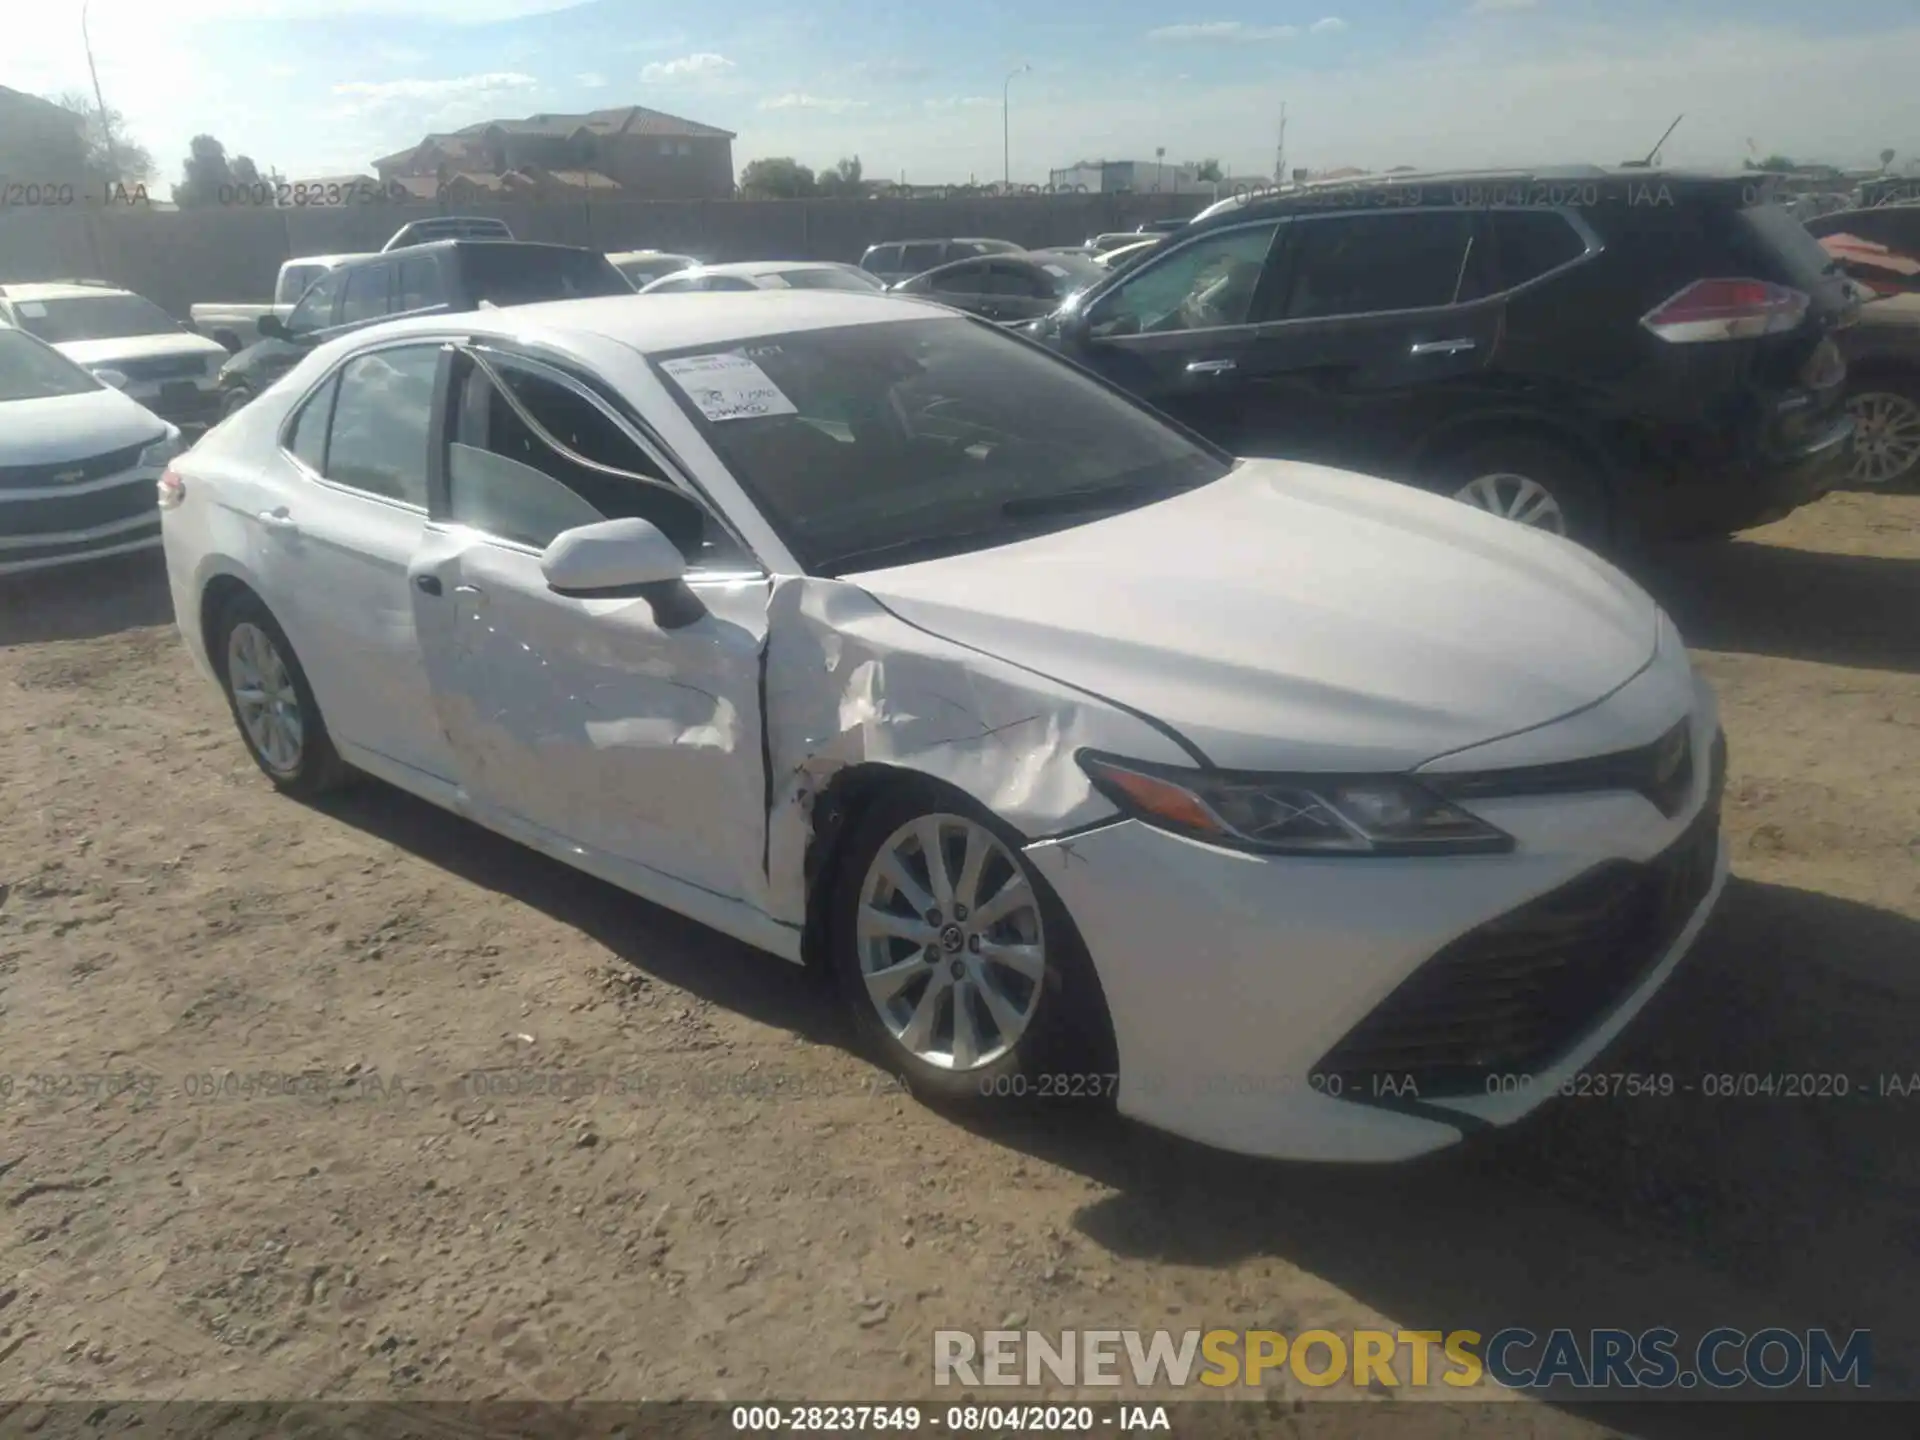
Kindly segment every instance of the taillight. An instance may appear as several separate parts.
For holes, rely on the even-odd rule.
[[[158,501],[159,508],[164,510],[178,507],[184,501],[185,491],[183,478],[170,467],[163,472],[157,483]]]
[[[1745,339],[1790,331],[1802,322],[1810,302],[1808,295],[1796,289],[1754,279],[1707,279],[1692,283],[1642,318],[1641,325],[1670,343],[1692,343]]]

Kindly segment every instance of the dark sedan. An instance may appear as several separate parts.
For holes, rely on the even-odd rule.
[[[1107,277],[1108,272],[1085,256],[1070,252],[1039,251],[976,257],[951,262],[892,286],[895,292],[928,296],[948,305],[1004,324],[1020,323],[1050,314],[1073,294]]]

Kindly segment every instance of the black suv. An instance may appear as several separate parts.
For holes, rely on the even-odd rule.
[[[1361,190],[1346,182],[1253,199],[1172,234],[1143,265],[1080,295],[1027,332],[1239,454],[1307,459],[1408,481],[1597,546],[1630,534],[1677,536],[1724,534],[1776,518],[1840,483],[1853,428],[1843,405],[1844,364],[1830,333],[1855,315],[1855,293],[1815,240],[1776,203],[1765,179],[1587,167],[1577,172],[1398,176]]]
[[[483,302],[497,307],[554,300],[633,294],[632,286],[601,252],[574,247],[495,239],[462,239],[427,242],[345,263],[322,275],[307,289],[284,322],[269,314],[257,322],[262,339],[234,355],[218,375],[224,414],[232,414],[292,369],[312,347],[353,330],[398,316],[476,310]]]

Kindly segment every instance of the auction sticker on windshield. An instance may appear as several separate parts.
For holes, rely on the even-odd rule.
[[[660,368],[676,382],[710,422],[780,415],[798,414],[796,407],[759,367],[744,355],[732,353],[680,358],[664,362]]]

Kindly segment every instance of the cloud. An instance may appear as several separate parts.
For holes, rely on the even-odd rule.
[[[1473,0],[1469,13],[1481,14],[1529,10],[1536,8],[1539,0]]]
[[[926,108],[932,110],[946,110],[962,108],[998,107],[1003,103],[988,96],[968,96],[939,99],[929,99],[923,102]]]
[[[575,76],[576,83],[585,88],[603,88],[609,83],[607,76],[598,72],[585,72]]]
[[[534,76],[516,72],[488,72],[467,76],[436,79],[412,78],[375,82],[357,81],[337,84],[332,87],[333,94],[361,99],[374,104],[392,101],[451,100],[536,87],[538,83]]]
[[[1336,16],[1329,16],[1314,22],[1308,28],[1310,32],[1316,34],[1335,33],[1343,31],[1349,28],[1347,20]]]
[[[1298,35],[1298,28],[1290,25],[1270,26],[1250,25],[1241,21],[1210,21],[1168,25],[1147,31],[1148,40],[1163,42],[1216,41],[1254,41],[1287,39]]]
[[[665,62],[650,63],[642,68],[641,77],[643,81],[656,83],[680,81],[720,75],[735,68],[734,62],[717,53],[699,52]]]
[[[822,98],[802,93],[791,93],[762,99],[759,109],[772,111],[799,109],[820,111],[832,114],[841,114],[867,108],[868,101],[839,98]]]

